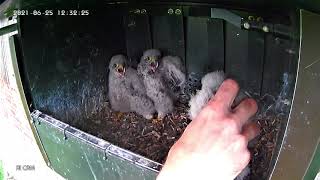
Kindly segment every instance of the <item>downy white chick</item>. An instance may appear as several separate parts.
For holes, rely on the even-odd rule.
[[[191,98],[189,102],[189,108],[190,106],[189,112],[189,116],[192,121],[198,114],[199,114],[202,109],[212,97],[215,93],[224,80],[225,78],[224,73],[221,71],[216,71],[206,74],[203,78],[202,76],[201,83],[202,85],[201,90],[197,91],[197,93],[193,96]]]
[[[138,75],[136,70],[132,68],[127,66],[127,58],[122,55],[116,55],[111,58],[109,65],[109,73],[108,90],[108,94],[111,106],[113,110],[123,112],[135,112],[141,115],[147,119],[151,119],[155,111],[154,105],[151,99],[147,97],[145,88],[141,79]]]
[[[224,72],[222,71],[216,71],[209,73],[202,77],[201,82],[202,85],[201,90],[197,91],[197,93],[193,96],[191,98],[189,102],[189,108],[190,106],[189,112],[189,116],[191,120],[193,120],[212,97],[215,94],[219,87],[221,85],[225,78]],[[233,107],[237,105],[244,99],[248,97],[248,95],[242,90],[240,90],[233,103],[232,106]]]
[[[146,94],[151,98],[154,103],[155,108],[158,114],[158,119],[160,119],[164,118],[167,114],[172,112],[174,109],[173,99],[169,96],[168,88],[166,87],[162,77],[161,78],[161,74],[154,71],[153,67],[143,61],[141,61],[138,66],[138,72],[142,77],[146,90]]]
[[[180,93],[184,88],[184,87],[186,80],[185,69],[181,60],[178,56],[166,56],[162,57],[161,54],[160,50],[156,49],[149,49],[144,52],[139,65],[144,64],[145,64],[149,65],[153,73],[160,74],[160,77],[161,76],[166,87],[167,87],[171,97],[175,100],[177,100],[180,94]]]

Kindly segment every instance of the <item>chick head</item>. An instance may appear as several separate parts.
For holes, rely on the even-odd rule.
[[[151,72],[155,72],[159,65],[159,62],[161,58],[161,54],[160,50],[156,49],[149,49],[144,52],[142,57],[142,61],[148,65],[147,69],[151,70]]]
[[[109,64],[109,68],[110,72],[115,74],[120,77],[124,77],[126,71],[126,67],[127,59],[124,55],[116,55],[112,57]]]
[[[217,90],[224,80],[225,78],[224,72],[222,71],[215,71],[207,74],[201,79],[202,89],[209,89],[215,91]]]

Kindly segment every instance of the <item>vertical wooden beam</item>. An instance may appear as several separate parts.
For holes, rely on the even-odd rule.
[[[204,74],[211,71],[216,70],[224,70],[224,42],[223,33],[224,35],[223,21],[214,19],[199,17],[189,17],[187,20],[187,47],[187,55],[186,60],[187,58],[187,63],[188,71],[198,73]]]
[[[223,20],[215,19],[209,19],[207,23],[208,35],[208,55],[209,61],[210,63],[206,65],[209,66],[211,71],[218,70],[224,70],[224,61],[225,57],[224,52],[224,44],[225,46],[224,37],[224,27]]]
[[[124,17],[124,24],[126,32],[126,38],[127,52],[128,58],[132,61],[133,65],[134,65],[140,61],[140,57],[142,56],[143,51],[152,47],[151,35],[150,31],[149,18],[147,15],[140,15],[129,14],[129,15]]]
[[[279,95],[283,81],[284,73],[290,74],[294,73],[297,63],[295,60],[297,57],[298,52],[295,51],[295,45],[292,40],[288,40],[275,37],[271,34],[266,35],[266,45],[265,56],[265,61],[263,77],[262,94],[268,94],[274,96]]]
[[[251,31],[242,30],[232,24],[226,23],[226,32],[225,36],[226,40],[226,66],[225,68],[228,75],[238,81],[241,87],[250,92],[255,94],[260,95],[261,84],[263,71],[264,47],[264,36],[262,33]]]
[[[153,43],[153,47],[159,49],[163,52],[164,55],[176,55],[180,57],[184,62],[185,60],[185,50],[184,31],[183,16],[156,16],[152,18],[152,31]]]

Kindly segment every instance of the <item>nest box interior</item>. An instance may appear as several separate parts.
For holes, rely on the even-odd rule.
[[[144,119],[134,113],[119,114],[112,111],[108,101],[108,64],[111,57],[116,54],[124,54],[128,56],[133,67],[137,65],[144,50],[152,48],[160,49],[166,55],[175,55],[181,57],[187,71],[188,82],[192,91],[196,90],[200,79],[205,73],[217,70],[222,70],[230,77],[238,81],[241,87],[250,96],[256,99],[259,105],[259,112],[254,118],[262,127],[261,134],[250,147],[253,157],[251,164],[251,176],[260,179],[268,176],[268,172],[273,163],[272,159],[279,150],[277,139],[283,136],[283,132],[287,121],[292,98],[298,59],[298,17],[294,11],[261,11],[224,9],[231,13],[215,16],[213,11],[215,7],[207,5],[198,6],[176,5],[153,5],[133,6],[126,4],[112,4],[100,9],[90,9],[88,16],[19,16],[19,23],[20,33],[16,40],[25,91],[31,110],[39,110],[70,125],[138,154],[163,164],[170,147],[179,137],[190,121],[187,116],[187,102],[181,101],[174,111],[160,122]],[[262,28],[261,24],[269,25],[269,31]],[[233,22],[240,17],[240,27]],[[252,23],[248,29],[243,21]]]

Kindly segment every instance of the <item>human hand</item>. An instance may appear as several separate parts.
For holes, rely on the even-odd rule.
[[[224,81],[213,98],[208,103],[199,114],[188,126],[178,141],[174,144],[170,150],[165,164],[156,180],[171,179],[197,179],[232,180],[246,167],[250,160],[250,153],[247,147],[248,141],[256,137],[259,132],[258,126],[251,122],[247,122],[249,118],[255,114],[257,110],[257,105],[254,99],[245,99],[235,108],[231,110],[231,106],[239,90],[239,85],[234,81],[229,79]]]

